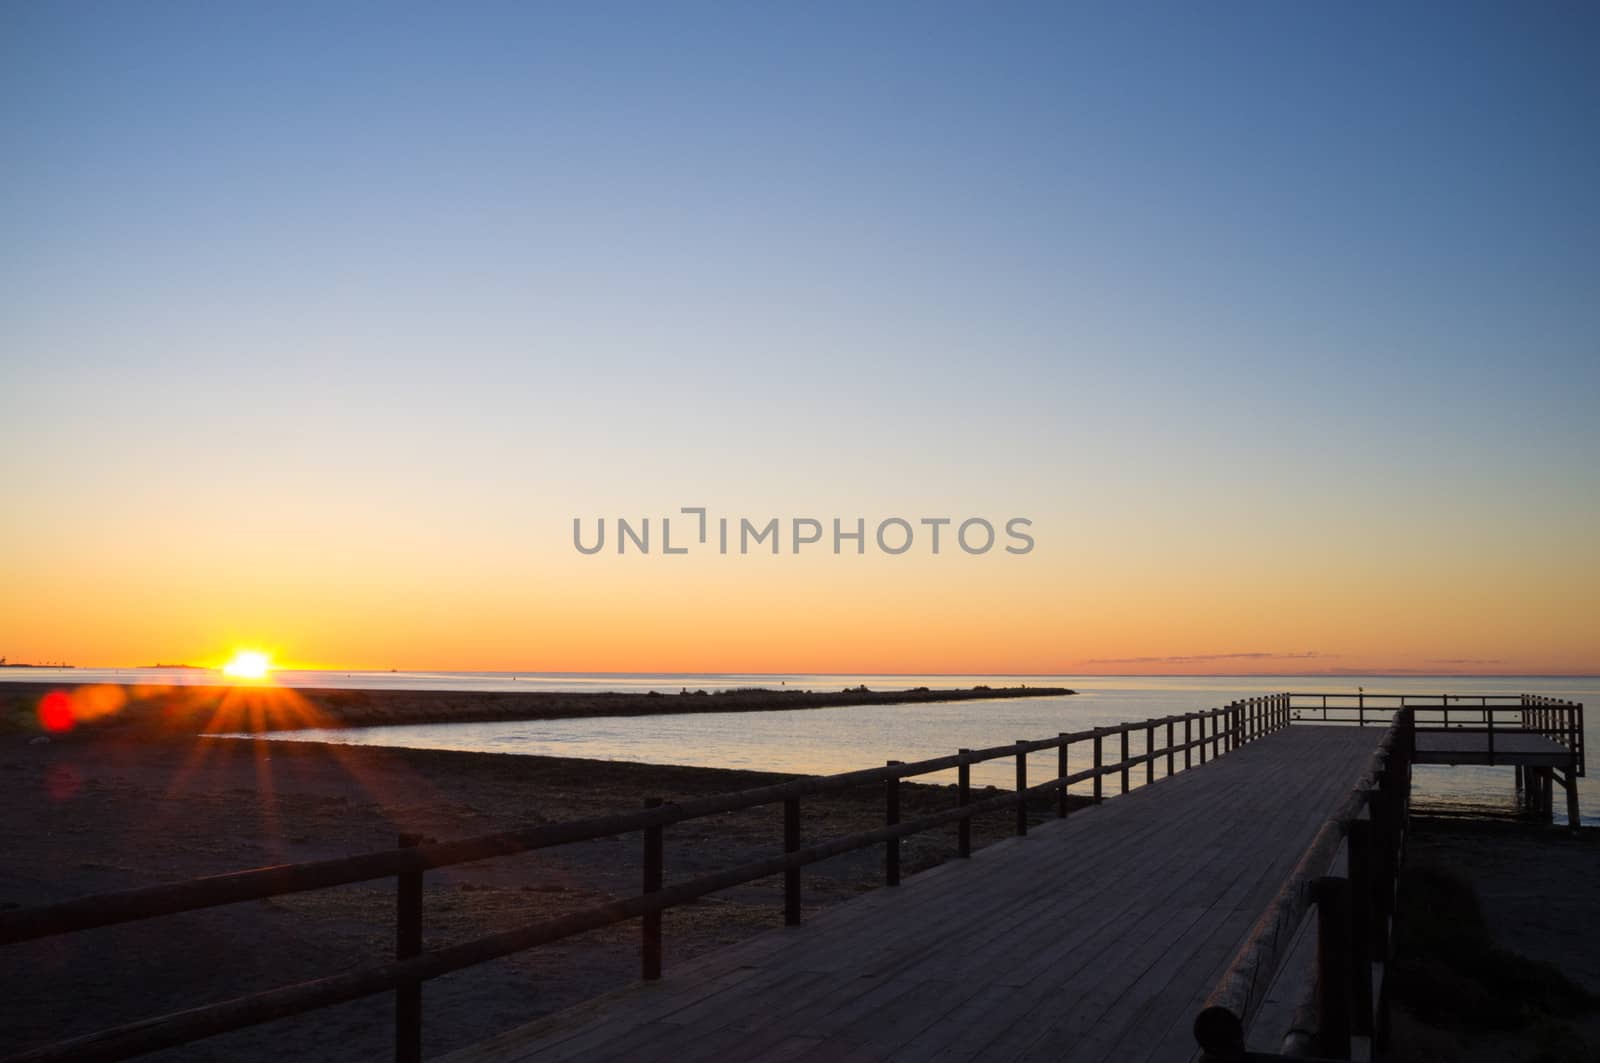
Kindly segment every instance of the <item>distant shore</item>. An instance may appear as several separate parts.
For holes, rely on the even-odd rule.
[[[71,701],[72,732],[179,735],[372,726],[809,709],[869,705],[1066,696],[1076,693],[1069,688],[1028,686],[879,690],[860,686],[828,691],[791,688],[747,688],[713,692],[686,688],[676,695],[651,692],[488,692],[325,689],[299,689],[259,685],[221,686],[75,686],[43,683],[9,683],[0,688],[0,724],[10,731],[40,730],[40,700],[58,693]]]

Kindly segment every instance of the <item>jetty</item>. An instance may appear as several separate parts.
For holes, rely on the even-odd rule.
[[[10,1056],[7,1061],[120,1059],[378,993],[395,996],[395,1060],[419,1060],[426,979],[630,919],[640,926],[640,981],[597,1000],[497,1035],[448,1057],[454,1063],[574,1060],[1261,1060],[1279,1058],[1373,1059],[1382,1045],[1396,883],[1404,854],[1413,764],[1512,764],[1530,810],[1550,817],[1556,785],[1566,790],[1569,822],[1577,826],[1576,780],[1585,773],[1582,706],[1548,698],[1362,694],[1273,694],[1199,712],[1085,730],[904,763],[451,842],[403,838],[400,848],[353,857],[265,868],[0,913],[0,945],[219,905],[390,877],[398,880],[394,961],[157,1017]],[[445,948],[422,951],[422,877],[430,869],[630,832],[644,835],[638,894]],[[785,925],[723,950],[663,969],[661,912],[723,889],[782,875]],[[782,827],[770,858],[669,884],[664,873],[670,825],[770,805]],[[801,920],[805,867],[865,847],[883,848],[885,887]],[[806,797],[866,785],[883,789],[883,827],[840,837],[807,838],[803,810]],[[900,839],[955,823],[957,858],[901,881]],[[901,780],[952,771],[957,779],[950,808],[910,820],[900,815]],[[973,815],[1014,809],[1015,837],[974,852],[968,828]],[[970,786],[971,765],[997,759],[1014,763],[1016,787],[992,794]],[[1043,797],[1055,814],[1040,822],[1028,810]]]

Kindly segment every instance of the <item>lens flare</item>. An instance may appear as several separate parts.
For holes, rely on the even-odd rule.
[[[71,699],[67,693],[58,690],[46,694],[41,700],[38,707],[38,716],[40,723],[47,731],[59,733],[71,730],[76,721]]]

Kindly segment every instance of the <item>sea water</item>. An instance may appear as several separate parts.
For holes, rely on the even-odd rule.
[[[1284,691],[1353,694],[1358,690],[1434,697],[1534,693],[1584,703],[1587,733],[1594,736],[1600,707],[1600,678],[1307,676],[1195,677],[581,673],[332,672],[277,672],[275,681],[285,686],[410,690],[519,691],[710,691],[752,686],[832,691],[863,684],[874,690],[1016,685],[1063,686],[1079,691],[1075,696],[836,707],[822,709],[393,726],[284,732],[282,739],[615,760],[812,774],[824,774],[882,765],[887,759],[914,760],[1101,726],[1218,707],[1239,698]],[[1512,768],[1420,766],[1415,769],[1415,799],[1420,808],[1511,813],[1516,809]],[[217,673],[197,670],[6,670],[5,678],[84,682],[217,683]],[[974,766],[975,785],[1013,786],[1014,766],[1004,759]],[[1600,786],[1591,777],[1580,780],[1580,812],[1585,823],[1600,823]],[[1054,751],[1033,755],[1028,769],[1036,781],[1053,776]],[[1089,746],[1082,742],[1071,749],[1071,771],[1088,766]],[[1132,752],[1142,750],[1142,736],[1134,736]],[[1558,816],[1564,816],[1564,800],[1557,790]],[[927,781],[951,781],[949,772]]]

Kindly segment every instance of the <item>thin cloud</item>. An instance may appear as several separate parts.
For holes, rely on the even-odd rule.
[[[1151,656],[1124,658],[1101,658],[1087,660],[1086,664],[1179,664],[1202,663],[1232,660],[1306,660],[1323,658],[1322,654],[1315,651],[1300,653],[1279,653],[1256,651],[1235,653],[1194,655]]]

